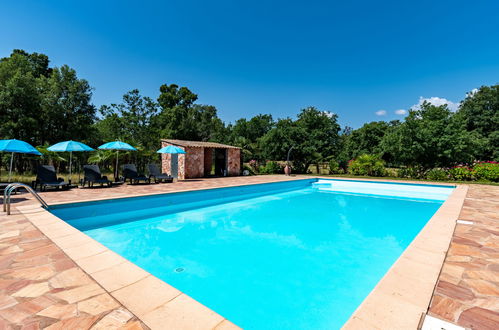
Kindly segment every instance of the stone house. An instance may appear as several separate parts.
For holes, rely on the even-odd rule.
[[[238,176],[241,172],[241,149],[238,147],[211,142],[190,141],[169,139],[161,139],[161,148],[171,145],[179,147],[184,150],[186,154],[161,154],[162,171],[170,174],[181,179],[217,176]]]

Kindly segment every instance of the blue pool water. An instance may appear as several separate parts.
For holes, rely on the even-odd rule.
[[[391,184],[379,186],[347,181],[310,179],[287,182],[114,200],[101,202],[81,203],[54,207],[52,212],[114,251],[187,294],[242,327],[248,329],[333,329],[340,328],[453,190],[449,187]]]

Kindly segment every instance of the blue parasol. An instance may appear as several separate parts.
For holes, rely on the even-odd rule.
[[[11,157],[9,173],[9,183],[11,179],[12,167],[13,163],[14,153],[23,153],[27,154],[42,155],[38,150],[28,143],[26,142],[14,139],[7,140],[0,140],[0,152],[12,152]]]
[[[186,154],[186,152],[182,149],[180,147],[169,145],[158,150],[157,153],[161,153],[178,154]]]
[[[175,180],[178,178],[178,154],[186,154],[186,153],[182,148],[175,146],[171,145],[158,149],[157,153],[163,153],[172,154],[171,160],[171,164],[170,171],[171,169],[171,174]]]
[[[116,150],[116,156],[117,154],[116,163],[116,171],[114,175],[115,179],[115,181],[118,181],[118,160],[119,152],[120,150],[124,151],[137,150],[137,149],[130,145],[124,142],[118,141],[112,141],[114,142],[109,142],[102,145],[98,147],[98,149],[105,150]]]
[[[72,175],[72,152],[74,152],[93,151],[94,149],[82,143],[70,140],[68,141],[60,142],[47,148],[47,150],[55,152],[70,152],[70,166],[69,164],[70,172],[70,179]]]

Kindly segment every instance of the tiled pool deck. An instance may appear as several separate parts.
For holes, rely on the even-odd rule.
[[[25,329],[49,328],[54,329],[104,329],[115,328],[130,329],[165,328],[206,329],[233,329],[237,327],[224,318],[115,254],[54,216],[38,207],[26,193],[14,197],[13,216],[0,215],[0,328]],[[435,228],[431,231],[447,237],[447,246],[422,240],[423,244],[435,245],[443,251],[440,257],[443,261],[455,225],[444,221],[455,213],[462,220],[473,221],[473,225],[457,225],[451,246],[432,299],[429,314],[474,329],[496,328],[499,323],[499,242],[499,187],[472,185],[466,195],[466,186],[460,186],[461,198],[456,194],[454,204],[447,203],[449,210],[441,212],[441,222],[432,218]],[[144,186],[125,186],[97,189],[75,189],[64,192],[46,192],[40,194],[49,204],[144,195],[154,193],[162,193],[299,179],[301,177],[269,176],[200,179],[168,184]],[[404,292],[398,297],[392,297],[405,287],[398,287],[388,298],[379,284],[351,319],[350,328],[385,328],[396,310],[389,310],[389,304],[377,309],[370,308],[368,299],[383,297],[391,301],[405,299]],[[421,294],[412,301],[405,301],[408,307],[420,306],[415,311],[426,311],[442,262],[432,264],[422,263],[421,267],[429,274],[424,288],[426,295]],[[397,276],[398,269],[403,269],[405,260],[413,265],[422,255],[408,255],[398,261],[383,280],[390,286],[390,274]],[[465,195],[466,199],[462,211],[460,206]],[[397,317],[407,319],[407,314]],[[453,205],[459,205],[459,209],[453,209]]]

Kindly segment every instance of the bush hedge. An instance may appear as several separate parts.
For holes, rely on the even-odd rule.
[[[349,162],[348,167],[348,173],[355,175],[370,176],[381,176],[385,175],[386,171],[385,169],[384,162],[379,156],[375,155],[364,154]]]
[[[435,168],[430,170],[426,170],[420,167],[409,167],[397,169],[389,168],[385,168],[383,160],[376,155],[370,155],[366,154],[350,161],[348,165],[348,173],[353,175],[366,176],[395,176],[403,178],[422,179],[426,179],[434,181],[478,181],[499,182],[499,162],[488,161],[486,162],[477,162],[471,165],[458,165],[451,168]],[[336,174],[340,173],[337,161],[330,161],[330,174]]]

